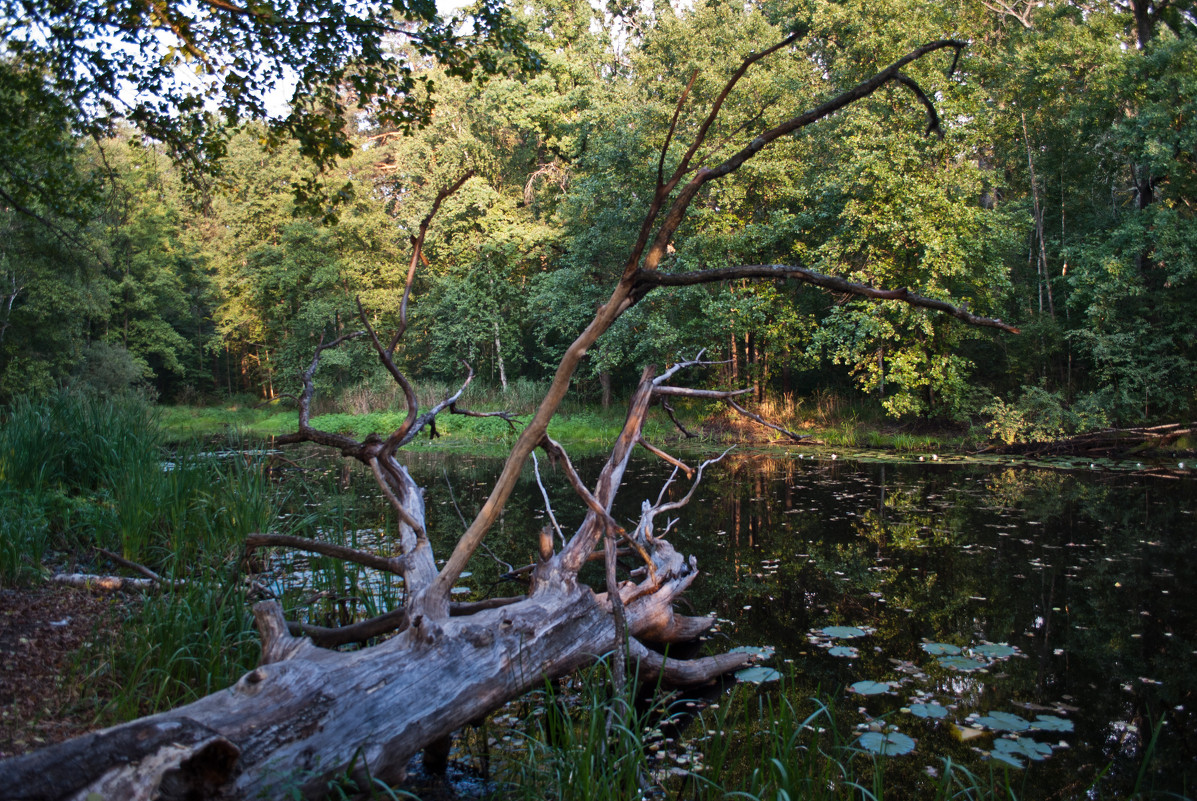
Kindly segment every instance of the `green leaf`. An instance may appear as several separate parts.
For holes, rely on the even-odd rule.
[[[929,704],[914,704],[910,706],[910,713],[920,718],[941,719],[946,717],[948,713],[948,709],[934,702]]]
[[[998,753],[1013,756],[1019,756],[1028,758],[1034,761],[1042,761],[1051,754],[1051,747],[1046,744],[1040,743],[1029,738],[1023,737],[1018,739],[1002,738],[995,741],[993,750]]]
[[[940,665],[951,670],[963,672],[969,672],[983,668],[988,666],[989,662],[985,660],[961,655],[956,655],[952,656],[940,656],[937,661]]]
[[[821,632],[824,636],[832,638],[847,639],[866,636],[867,632],[860,628],[852,626],[829,626],[822,629]]]
[[[1017,648],[1004,643],[989,643],[971,647],[970,649],[974,654],[991,659],[1004,659],[1019,653]]]
[[[1030,724],[1030,728],[1035,730],[1059,732],[1071,732],[1075,729],[1072,721],[1052,715],[1040,715]]]

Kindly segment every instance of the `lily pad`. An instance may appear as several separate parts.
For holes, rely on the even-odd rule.
[[[865,750],[871,753],[885,756],[907,754],[914,750],[916,743],[914,739],[899,732],[894,731],[890,732],[867,732],[858,739],[858,744]]]
[[[775,649],[771,646],[741,646],[730,649],[728,653],[742,653],[750,655],[760,659],[767,659],[773,656]]]
[[[854,658],[859,655],[858,649],[850,646],[834,646],[829,649],[828,653],[833,656],[839,657]]]
[[[957,655],[961,654],[961,648],[957,646],[949,644],[936,642],[924,642],[921,646],[926,653],[936,656],[945,655]]]
[[[1071,732],[1075,729],[1072,721],[1052,715],[1038,715],[1036,720],[1030,723],[1030,728],[1036,730],[1058,732]]]
[[[1016,740],[1005,738],[998,739],[994,743],[994,752],[1017,757],[1024,757],[1036,761],[1042,761],[1052,753],[1049,745],[1037,742],[1029,738],[1024,737]]]
[[[976,723],[994,731],[1001,731],[1018,732],[1028,730],[1031,726],[1030,722],[1017,715],[1006,712],[996,711],[977,719]]]
[[[866,680],[854,683],[849,688],[852,692],[863,695],[872,695],[881,694],[887,692],[891,689],[891,685],[886,682],[879,682]]]
[[[995,750],[990,753],[990,758],[996,760],[1003,762],[1015,768],[1021,769],[1025,767],[1024,763],[1012,754]]]
[[[741,681],[758,684],[780,680],[781,675],[777,670],[767,667],[759,666],[757,667],[748,668],[735,672],[735,677]]]
[[[960,655],[954,655],[950,656],[940,656],[938,659],[939,664],[944,667],[953,670],[964,672],[969,672],[987,667],[989,663],[988,660]]]
[[[860,628],[852,626],[829,626],[821,629],[821,634],[826,637],[844,639],[856,638],[866,636],[867,632]]]
[[[975,646],[970,649],[974,654],[991,659],[1005,659],[1018,653],[1018,649],[1005,643],[989,643]]]
[[[909,707],[911,714],[921,718],[940,719],[945,718],[949,711],[944,707],[936,703],[919,704],[914,704]]]

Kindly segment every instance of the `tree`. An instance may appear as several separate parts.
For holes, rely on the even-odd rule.
[[[203,0],[198,3],[88,0],[69,4],[4,0],[0,4],[0,27],[6,47],[0,55],[0,93],[17,84],[43,109],[52,130],[66,122],[75,133],[97,138],[112,135],[121,122],[133,123],[144,136],[163,143],[194,179],[216,172],[231,127],[252,119],[268,119],[268,138],[274,143],[296,141],[302,154],[323,169],[350,154],[357,113],[365,112],[405,131],[426,123],[433,107],[433,83],[417,71],[423,61],[435,58],[450,74],[466,77],[493,73],[509,66],[535,66],[535,60],[505,5],[493,0],[482,0],[471,9],[467,19],[442,20],[431,0],[378,0],[349,4],[339,0],[300,3]],[[19,167],[23,152],[14,150],[15,159],[0,162],[0,196],[14,200],[31,185],[44,192],[47,180]],[[294,186],[299,196],[320,199],[318,178]],[[411,43],[405,54],[393,53],[396,37]]]
[[[383,339],[361,311],[362,330],[321,342],[303,377],[298,430],[281,442],[312,442],[332,447],[368,466],[397,516],[399,555],[379,556],[276,534],[253,535],[249,545],[296,547],[362,562],[403,576],[406,592],[402,607],[344,630],[290,629],[276,602],[254,607],[263,643],[263,663],[231,688],[170,712],[132,722],[0,764],[0,781],[28,797],[55,798],[95,791],[121,797],[216,795],[250,797],[276,789],[280,768],[290,770],[303,796],[319,795],[333,775],[350,774],[365,787],[370,777],[391,781],[401,776],[410,757],[515,696],[614,650],[616,682],[625,668],[675,684],[698,683],[746,663],[743,654],[723,654],[684,661],[668,658],[647,647],[691,640],[715,621],[675,614],[672,604],[697,577],[697,566],[666,542],[655,518],[689,499],[706,463],[694,469],[644,443],[641,428],[653,402],[679,395],[732,401],[737,393],[692,390],[669,383],[698,360],[677,363],[659,374],[647,367],[631,399],[628,418],[593,492],[580,482],[564,451],[546,432],[584,355],[621,315],[658,289],[744,279],[793,280],[857,296],[894,300],[945,313],[971,324],[1014,330],[1006,324],[904,289],[880,290],[792,265],[746,265],[691,271],[670,271],[671,242],[693,201],[713,182],[736,171],[773,142],[835,114],[892,83],[904,84],[925,107],[933,130],[939,117],[927,95],[903,69],[940,50],[958,55],[964,43],[943,39],[916,48],[882,70],[802,114],[758,126],[750,141],[717,163],[702,164],[697,158],[728,96],[756,63],[796,45],[798,33],[744,59],[694,126],[687,145],[673,143],[680,129],[672,125],[661,153],[646,216],[610,296],[566,351],[541,405],[516,441],[490,496],[439,569],[425,532],[422,496],[395,453],[444,412],[469,413],[456,407],[459,392],[421,414],[407,377],[392,357],[407,328],[407,302],[431,219],[469,174],[440,191],[416,233],[396,331]],[[526,461],[538,447],[560,463],[588,512],[569,539],[546,526],[538,535],[538,556],[527,595],[461,606],[450,604],[451,589],[497,519]],[[407,398],[408,415],[397,431],[360,440],[310,427],[315,374],[323,354],[364,336]],[[662,455],[693,479],[690,492],[680,499],[646,504],[636,529],[626,532],[609,514],[632,450],[639,443]],[[330,650],[334,644],[394,631],[392,638],[352,653]],[[585,584],[578,572],[590,560],[602,561],[606,576],[597,588]],[[639,564],[621,581],[617,557],[622,550]]]

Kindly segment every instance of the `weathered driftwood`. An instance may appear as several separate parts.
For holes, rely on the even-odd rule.
[[[439,569],[427,537],[422,494],[395,454],[443,413],[469,413],[456,407],[473,371],[459,391],[421,415],[412,386],[392,358],[407,326],[407,302],[429,223],[442,202],[468,179],[468,174],[440,193],[412,240],[413,250],[396,333],[384,342],[359,306],[362,329],[319,344],[302,378],[297,431],[278,443],[311,442],[331,447],[369,467],[397,519],[396,554],[376,555],[267,533],[250,538],[249,547],[300,547],[378,567],[403,577],[403,607],[339,631],[287,623],[275,602],[263,602],[253,609],[262,638],[262,664],[231,687],[180,708],[71,740],[0,764],[0,786],[11,799],[84,799],[94,792],[107,799],[242,798],[324,795],[331,780],[349,775],[365,787],[371,779],[400,780],[411,757],[526,691],[613,652],[616,677],[626,668],[672,684],[698,684],[748,663],[746,654],[723,654],[682,661],[665,658],[651,647],[694,640],[714,619],[679,616],[672,605],[698,576],[696,561],[677,552],[654,526],[655,517],[692,498],[645,502],[639,524],[629,533],[609,513],[634,448],[643,445],[698,481],[704,465],[694,469],[645,442],[641,431],[650,406],[688,391],[666,383],[692,362],[675,365],[659,376],[647,369],[632,398],[626,423],[593,489],[586,486],[547,430],[585,353],[619,316],[656,288],[743,279],[797,280],[845,294],[906,303],[953,315],[968,323],[1013,331],[1009,325],[903,289],[881,290],[792,266],[764,265],[680,273],[664,272],[670,242],[693,200],[708,182],[728,175],[772,142],[843,109],[892,82],[908,87],[927,110],[930,131],[939,127],[930,99],[901,69],[915,60],[945,48],[959,54],[963,43],[946,40],[924,44],[857,86],[760,134],[722,163],[709,168],[694,163],[725,99],[752,64],[797,42],[797,33],[768,49],[749,56],[729,80],[670,174],[664,168],[679,117],[676,113],[657,170],[657,183],[644,223],[611,296],[566,352],[537,411],[517,439],[489,497]],[[529,581],[526,597],[461,607],[450,602],[452,588],[498,518],[528,457],[541,448],[564,469],[587,513],[579,528],[558,547],[552,529],[528,533],[537,542],[538,562],[523,572]],[[323,352],[366,335],[383,365],[403,391],[409,413],[400,427],[385,437],[372,435],[361,441],[310,426],[314,379]],[[580,568],[596,559],[606,567],[603,586],[592,589],[579,579]],[[393,633],[391,638],[352,652],[330,651],[295,631],[330,646]],[[619,555],[638,560],[636,568],[620,577]],[[736,408],[734,392],[713,393]]]

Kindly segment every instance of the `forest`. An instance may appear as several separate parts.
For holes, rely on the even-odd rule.
[[[1130,797],[1157,787],[1190,793],[1192,690],[1189,516],[1194,513],[1184,425],[1197,411],[1194,322],[1197,18],[1188,0],[1105,2],[774,0],[748,4],[483,0],[448,18],[427,0],[276,2],[92,0],[69,4],[0,0],[0,287],[0,577],[3,719],[0,784],[30,798],[395,797],[417,764],[436,775],[467,758],[499,798],[883,798],[886,781],[910,797]],[[909,430],[966,429],[1006,448],[1176,422],[1168,463],[939,453],[913,438],[895,454],[770,447],[733,454],[718,434],[687,445],[655,413],[660,406],[689,440],[670,404],[782,405],[836,397]],[[265,442],[242,435],[166,443],[162,407],[283,405],[291,422]],[[552,428],[568,397],[582,409],[628,404],[617,433],[579,448]],[[467,437],[439,455],[417,442],[463,417],[501,429],[502,464]],[[471,381],[501,408],[527,393],[539,398],[531,415],[472,408]],[[139,595],[84,614],[105,582]],[[74,627],[81,641],[49,658],[46,632]],[[1010,774],[1056,754],[1041,786]],[[679,754],[663,729],[690,727],[695,751]],[[69,725],[50,741],[32,732],[44,721]],[[45,707],[23,681],[53,685]]]
[[[480,75],[434,58],[401,36],[386,37],[379,46],[411,68],[410,92],[425,114],[418,121],[371,113],[361,83],[347,72],[310,101],[348,137],[314,156],[310,140],[280,135],[269,110],[224,120],[202,134],[219,146],[181,157],[172,137],[125,120],[99,129],[80,124],[80,106],[50,106],[15,56],[0,59],[0,226],[0,396],[39,395],[67,381],[104,393],[139,386],[166,403],[199,403],[246,395],[264,401],[292,392],[317,343],[352,326],[361,306],[380,330],[396,322],[412,239],[437,192],[471,171],[431,224],[411,300],[409,329],[395,363],[415,379],[458,380],[467,361],[487,385],[545,379],[618,276],[647,207],[679,95],[690,87],[676,130],[689,132],[742,57],[798,28],[802,35],[782,57],[762,62],[728,97],[700,163],[714,163],[790,109],[859,80],[921,43],[946,36],[966,42],[951,73],[944,58],[911,64],[910,75],[934,102],[942,125],[935,135],[903,85],[890,85],[846,112],[789,136],[726,180],[702,189],[666,257],[670,271],[693,271],[739,264],[792,264],[874,286],[907,289],[1019,327],[1019,337],[971,328],[895,301],[872,303],[774,280],[679,287],[636,304],[595,344],[574,380],[576,390],[595,401],[630,393],[644,363],[670,364],[701,349],[725,364],[711,382],[755,389],[758,398],[836,391],[905,421],[983,422],[996,440],[1048,439],[1096,428],[1192,418],[1197,400],[1197,332],[1195,328],[1197,39],[1192,8],[1180,2],[917,2],[607,3],[535,0],[510,11],[522,48],[502,50]],[[361,340],[325,355],[317,389],[333,398],[375,381],[373,351]]]

